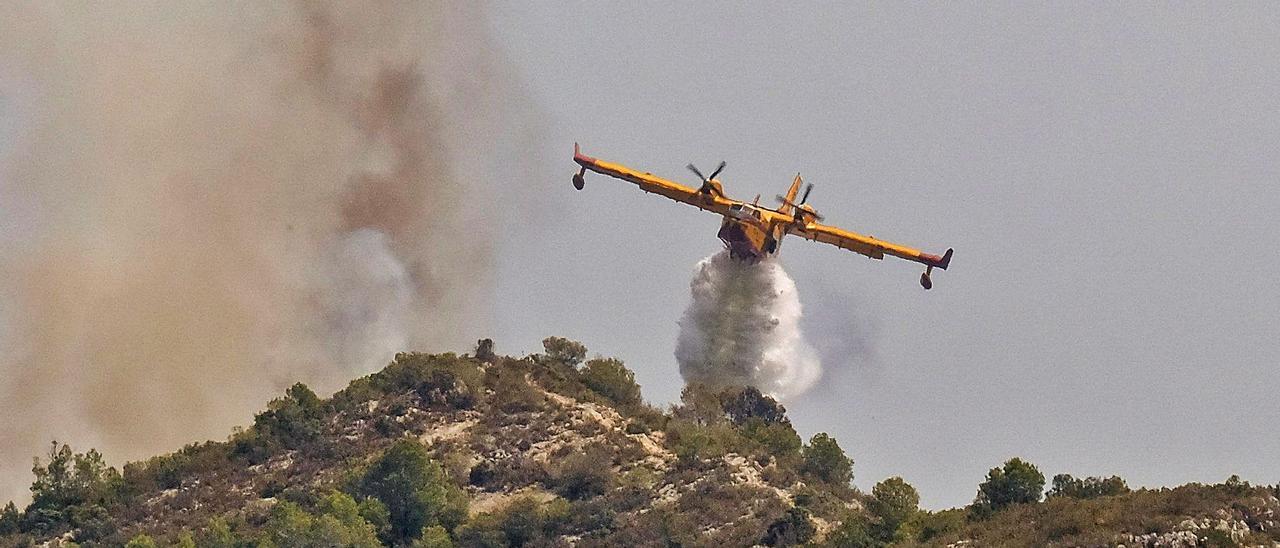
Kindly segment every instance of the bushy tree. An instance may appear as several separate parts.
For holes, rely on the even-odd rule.
[[[587,352],[586,347],[581,343],[564,338],[552,336],[547,338],[542,341],[546,358],[552,361],[572,367],[576,367],[585,359]]]
[[[606,446],[598,444],[586,447],[583,451],[568,456],[556,466],[551,482],[558,493],[570,500],[586,499],[605,493],[613,484],[615,477],[613,469],[613,452]]]
[[[390,519],[387,541],[392,544],[406,543],[419,536],[424,527],[440,525],[449,531],[465,518],[466,506],[465,494],[451,483],[441,467],[430,459],[424,447],[412,439],[402,439],[394,444],[378,459],[374,462],[359,481],[358,491],[361,495],[378,499],[386,508]]]
[[[145,534],[138,534],[125,544],[125,548],[157,548],[157,544],[153,538]]]
[[[964,509],[955,508],[934,512],[922,512],[918,514],[918,541],[926,542],[934,538],[962,529],[967,524],[967,515]]]
[[[457,535],[459,544],[463,546],[508,546],[517,547],[529,545],[544,545],[570,517],[570,507],[568,502],[563,499],[557,499],[544,503],[529,497],[523,497],[515,500],[500,512],[479,515],[460,528]]]
[[[236,548],[238,543],[238,539],[227,520],[219,516],[210,519],[209,523],[199,538],[198,545],[202,548]]]
[[[254,429],[261,442],[269,445],[278,444],[288,449],[297,449],[317,439],[323,426],[323,403],[317,395],[304,384],[299,382],[290,387],[283,398],[278,398],[269,402],[267,410],[255,416]]]
[[[310,514],[292,501],[282,501],[273,506],[268,520],[264,527],[267,539],[272,545],[281,547],[320,548],[339,546],[357,548],[376,548],[382,546],[373,527],[359,513],[357,504],[350,496],[343,493],[334,493],[321,500],[317,507],[317,514]]]
[[[438,525],[434,525],[423,529],[422,535],[411,544],[412,548],[453,548],[454,545],[447,531],[442,527]]]
[[[494,393],[493,399],[497,404],[500,410],[506,413],[516,413],[534,411],[541,409],[545,402],[545,397],[541,391],[529,383],[525,376],[525,372],[519,368],[506,365],[490,369],[489,376]]]
[[[595,359],[587,361],[580,375],[580,379],[588,388],[620,406],[635,406],[641,403],[641,390],[634,377],[634,373],[626,368],[622,361],[611,358]]]
[[[826,545],[832,548],[879,548],[883,545],[871,535],[870,526],[864,515],[849,513],[837,527],[828,534]]]
[[[1060,496],[1081,499],[1090,499],[1105,496],[1112,496],[1126,493],[1130,491],[1123,479],[1117,476],[1113,476],[1106,478],[1097,477],[1075,478],[1069,474],[1059,474],[1054,476],[1048,496],[1053,497]]]
[[[23,530],[48,533],[67,527],[86,529],[86,536],[96,538],[100,535],[109,533],[106,508],[115,502],[123,483],[121,476],[115,468],[106,465],[101,454],[94,449],[82,454],[73,453],[71,446],[54,441],[48,455],[48,462],[43,464],[39,458],[34,459],[33,472],[36,478],[31,486],[32,500],[23,515]]]
[[[373,527],[379,538],[388,538],[390,533],[390,514],[386,506],[378,498],[363,498],[358,505],[358,512],[363,519]]]
[[[725,415],[736,425],[744,436],[761,444],[767,449],[767,455],[780,458],[795,455],[800,449],[803,443],[786,416],[786,409],[770,396],[762,394],[756,387],[727,388],[719,394],[720,403]]]
[[[673,410],[673,415],[677,418],[699,425],[708,425],[724,420],[725,414],[720,396],[721,392],[707,385],[695,382],[687,384],[681,393],[681,405]]]
[[[193,534],[189,531],[183,530],[178,536],[175,548],[198,548]]]
[[[452,371],[440,369],[430,371],[415,390],[425,407],[432,410],[469,409],[474,406],[475,398],[466,384],[459,379]]]
[[[712,425],[706,426],[685,420],[675,420],[668,423],[666,427],[666,440],[668,445],[678,458],[678,463],[684,467],[698,467],[705,461],[722,457],[728,451],[727,434],[732,434],[729,427],[722,425]]]
[[[919,495],[916,489],[899,477],[891,477],[876,484],[872,491],[873,498],[867,505],[868,510],[879,520],[871,526],[872,535],[879,540],[888,543],[898,539],[900,528],[918,511]]]
[[[338,410],[348,410],[366,402],[390,394],[397,394],[410,390],[417,391],[430,404],[448,403],[459,408],[466,408],[465,400],[458,400],[447,397],[442,399],[431,393],[442,387],[468,397],[479,392],[482,388],[483,369],[473,360],[460,358],[450,353],[435,355],[412,352],[396,354],[392,363],[380,371],[352,382],[344,389],[335,394],[329,405]]]
[[[754,417],[766,423],[775,423],[787,421],[785,408],[774,399],[760,392],[757,388],[748,386],[743,388],[730,388],[723,391],[720,395],[721,407],[732,422],[741,425]]]
[[[977,495],[971,509],[972,514],[978,518],[984,518],[1013,504],[1034,503],[1040,500],[1045,481],[1044,475],[1033,465],[1018,458],[1013,458],[1003,464],[1003,468],[991,468],[985,481],[979,485]]]
[[[486,363],[493,363],[496,359],[496,354],[494,350],[494,340],[487,338],[477,340],[474,356],[477,360]]]
[[[758,418],[750,418],[739,428],[744,436],[762,445],[765,449],[764,456],[788,459],[797,456],[802,447],[801,439],[792,426],[789,421],[775,422],[766,422]]]
[[[816,532],[816,528],[810,519],[808,510],[797,507],[792,507],[779,519],[769,525],[761,543],[767,546],[795,546],[804,545],[812,539]]]
[[[809,477],[834,485],[846,485],[853,480],[852,470],[853,460],[847,457],[834,438],[825,433],[818,433],[812,437],[808,446],[803,449],[803,456],[802,473]]]
[[[1234,495],[1241,496],[1248,494],[1252,489],[1252,487],[1248,481],[1244,481],[1237,474],[1232,474],[1221,486],[1226,490]]]
[[[6,535],[18,532],[21,521],[21,515],[14,502],[10,501],[0,512],[0,536]]]

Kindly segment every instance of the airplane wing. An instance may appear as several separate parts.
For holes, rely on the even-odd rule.
[[[632,182],[646,192],[658,194],[701,209],[723,215],[728,214],[730,206],[741,202],[711,193],[701,192],[697,189],[688,187],[672,181],[657,177],[649,173],[640,172],[619,164],[604,161],[582,154],[575,143],[574,161],[587,170]],[[575,185],[580,185],[581,180],[579,176],[575,181]]]
[[[945,270],[949,264],[952,254],[950,249],[942,256],[925,253],[919,250],[887,242],[832,226],[815,223],[808,223],[804,225],[792,225],[788,232],[810,240],[826,243],[862,254],[873,259],[882,259],[886,254]]]

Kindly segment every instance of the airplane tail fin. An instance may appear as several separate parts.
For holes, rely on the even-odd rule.
[[[925,253],[920,255],[921,262],[924,264],[931,270],[935,268],[946,270],[953,254],[953,249],[949,249],[941,256],[939,256]]]
[[[949,264],[953,254],[953,249],[949,248],[941,257],[934,255],[924,254],[923,257],[926,268],[925,272],[921,274],[920,283],[925,290],[932,289],[931,273],[934,268],[938,268],[942,270],[946,270]]]
[[[799,190],[802,185],[802,178],[798,172],[784,197],[786,201],[779,207],[779,211],[789,215],[793,213],[794,207],[792,204],[795,204],[799,193]]]
[[[953,252],[953,248],[948,248],[940,260],[934,266],[942,270],[946,270],[952,257]]]

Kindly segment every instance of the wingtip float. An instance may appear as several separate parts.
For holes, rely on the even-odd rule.
[[[580,191],[585,187],[585,172],[591,171],[637,184],[643,191],[662,195],[676,201],[721,215],[724,219],[718,235],[734,259],[754,261],[779,252],[783,237],[792,235],[837,246],[877,260],[889,255],[926,265],[919,282],[925,290],[932,289],[931,275],[934,268],[946,271],[952,257],[952,248],[940,256],[819,223],[824,219],[807,201],[814,185],[806,185],[803,195],[798,194],[803,183],[798,173],[786,194],[776,196],[780,204],[775,210],[759,205],[757,200],[749,203],[727,197],[721,182],[716,178],[726,165],[723,161],[710,176],[704,176],[692,163],[687,167],[702,180],[700,188],[693,188],[618,164],[600,160],[582,153],[579,144],[574,144],[574,161],[581,167],[573,177],[573,186]]]

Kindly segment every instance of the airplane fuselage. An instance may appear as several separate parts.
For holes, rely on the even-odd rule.
[[[780,242],[785,233],[778,224],[766,219],[768,213],[752,206],[733,207],[724,217],[717,235],[729,251],[732,258],[756,262],[768,255],[776,254],[780,248]]]

